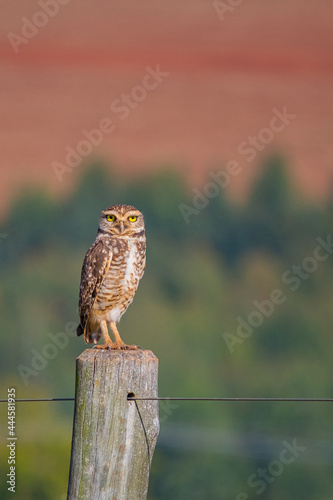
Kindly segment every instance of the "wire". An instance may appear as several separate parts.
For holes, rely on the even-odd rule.
[[[60,401],[73,401],[76,399],[74,398],[36,398],[30,399],[32,398],[28,398],[24,399],[15,399],[15,403],[18,402],[41,402]],[[0,403],[7,402],[9,401],[6,399],[0,399]]]
[[[253,397],[237,398],[233,397],[215,398],[209,398],[187,397],[128,397],[128,401],[134,400],[141,401],[139,400],[162,401],[166,401],[170,400],[175,401],[207,401],[218,402],[216,401],[225,402],[333,402],[333,398],[259,398]]]
[[[138,406],[137,401],[134,401],[139,417],[143,430],[147,447],[148,464],[149,472],[150,472],[151,465],[151,461],[150,448],[149,442],[146,430],[143,419],[142,418],[140,410]]]
[[[218,398],[196,397],[138,397],[128,396],[127,401],[200,401],[223,402],[333,402],[333,398],[270,398],[248,397],[226,397]],[[70,401],[74,401],[76,398],[26,398],[24,399],[15,399],[15,402],[31,402]],[[8,402],[8,399],[0,399],[0,403]]]

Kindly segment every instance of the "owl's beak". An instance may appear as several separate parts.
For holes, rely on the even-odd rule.
[[[124,222],[122,221],[120,221],[119,226],[120,233],[123,233],[124,231]]]

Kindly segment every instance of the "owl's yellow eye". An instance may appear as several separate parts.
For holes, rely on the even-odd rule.
[[[137,216],[129,216],[128,219],[130,222],[135,222],[137,220]]]
[[[115,215],[111,215],[110,214],[106,215],[106,217],[107,221],[111,222],[115,221],[116,218]]]

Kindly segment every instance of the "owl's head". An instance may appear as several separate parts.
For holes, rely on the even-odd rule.
[[[108,233],[113,236],[122,238],[137,237],[145,237],[145,230],[143,214],[133,206],[127,205],[114,205],[103,211],[101,214],[99,225],[99,232]]]

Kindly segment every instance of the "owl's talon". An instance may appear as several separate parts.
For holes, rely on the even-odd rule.
[[[134,350],[143,349],[140,346],[134,345],[126,345],[125,348],[127,350]]]
[[[96,345],[93,347],[97,349],[108,350],[117,350],[121,348],[115,343],[109,343],[107,344],[100,345]]]

